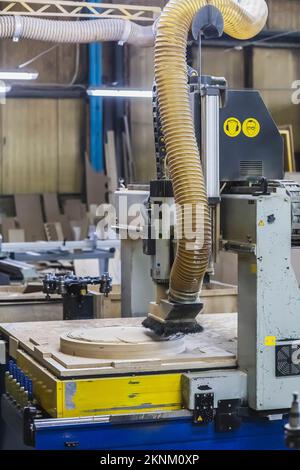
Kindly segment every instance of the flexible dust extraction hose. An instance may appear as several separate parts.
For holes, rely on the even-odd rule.
[[[186,52],[188,33],[191,27],[193,18],[200,8],[210,4],[218,8],[223,15],[225,31],[228,35],[238,39],[249,39],[259,33],[265,25],[268,13],[267,5],[264,0],[170,0],[163,12],[158,23],[155,47],[155,74],[160,112],[167,153],[167,164],[173,184],[175,202],[180,208],[181,215],[177,219],[177,223],[180,230],[184,230],[183,223],[194,231],[197,227],[197,208],[202,208],[202,236],[186,237],[183,232],[178,240],[176,257],[171,271],[169,297],[171,301],[182,303],[192,303],[197,301],[209,260],[211,247],[211,231],[210,214],[194,128],[190,105],[187,78]]]
[[[153,26],[142,26],[127,20],[111,19],[106,19],[71,21],[50,20],[23,16],[0,16],[0,38],[5,39],[17,37],[19,39],[27,39],[60,43],[85,43],[115,41],[127,42],[129,44],[145,47],[154,45],[154,41],[155,35]]]

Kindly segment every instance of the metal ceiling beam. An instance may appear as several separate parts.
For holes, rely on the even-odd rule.
[[[113,4],[111,3],[100,3],[60,0],[1,0],[0,7],[0,15],[17,15],[22,16],[45,17],[80,18],[99,18],[106,19],[110,18],[119,19],[125,19],[133,21],[152,22],[160,15],[161,11],[160,7]]]

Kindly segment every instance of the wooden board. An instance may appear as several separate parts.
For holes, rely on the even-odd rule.
[[[204,309],[203,313],[208,314],[212,314],[219,313],[221,310],[225,313],[233,313],[237,311],[238,288],[235,286],[226,285],[221,283],[211,282],[209,285],[204,287],[201,294],[201,299],[204,305]]]
[[[60,193],[82,193],[83,165],[82,151],[84,140],[83,133],[84,125],[84,105],[82,100],[76,99],[58,100],[58,186],[57,191]]]
[[[81,277],[88,277],[86,276],[96,277],[100,276],[100,266],[99,259],[77,259],[79,260],[74,260],[73,265],[74,263],[74,271],[76,276]],[[99,286],[97,286],[98,288],[98,292],[99,290]]]
[[[60,222],[63,232],[63,236],[65,240],[73,240],[73,236],[69,220],[68,220],[67,216],[61,213],[58,201],[58,197],[57,193],[43,193],[43,205],[45,214],[45,218],[47,223],[55,223]]]
[[[108,131],[106,134],[107,138],[107,142],[105,144],[105,155],[106,173],[108,177],[109,181],[109,196],[110,202],[112,204],[115,191],[117,190],[119,185],[118,182],[118,175],[116,159],[115,135],[114,131]]]
[[[81,221],[84,217],[86,214],[86,210],[85,206],[81,201],[80,199],[66,199],[64,203],[64,212],[67,216],[70,221]]]
[[[108,179],[104,173],[95,171],[92,166],[89,159],[88,154],[86,154],[85,161],[86,185],[86,190],[87,202],[88,206],[93,205],[99,205],[106,202],[106,197],[108,190]]]
[[[26,241],[42,241],[46,240],[43,222],[43,217],[41,205],[41,200],[40,195],[34,194],[24,194],[20,195],[18,194],[14,196],[17,218],[20,224],[21,228],[25,230],[25,235]]]
[[[64,241],[64,236],[61,223],[59,222],[48,222],[50,223],[45,223],[44,225],[47,241]]]
[[[20,243],[25,242],[25,231],[22,229],[9,229],[8,232],[8,242],[16,243]]]
[[[154,357],[148,360],[107,360],[73,357],[60,352],[60,336],[76,329],[112,327],[117,326],[137,326],[141,324],[142,319],[138,318],[125,319],[89,320],[15,324],[0,324],[0,331],[6,336],[11,337],[18,341],[19,347],[58,377],[79,377],[105,375],[112,375],[119,373],[156,372],[180,370],[194,370],[206,368],[236,367],[236,359],[237,314],[217,314],[215,315],[203,315],[200,319],[204,329],[202,333],[185,337],[186,351],[175,356],[166,358]]]
[[[299,49],[286,49],[254,48],[253,55],[253,88],[259,90],[265,103],[275,122],[278,126],[292,124],[296,131],[300,125],[300,118],[299,107],[293,104],[291,98],[292,91],[291,84],[299,78],[299,67],[300,53]],[[300,152],[300,136],[299,132],[295,132],[295,148],[296,152]]]
[[[185,351],[185,340],[183,336],[175,336],[169,339],[161,338],[157,337],[153,332],[141,326],[126,326],[84,329],[79,329],[73,330],[60,336],[60,350],[67,355],[83,358],[91,358],[114,361],[125,360],[136,360],[148,359],[153,360],[156,356],[165,360],[169,357],[174,357]]]
[[[1,232],[3,237],[3,241],[6,242],[10,241],[9,240],[9,234],[10,230],[16,229],[16,219],[13,217],[3,217],[1,225]]]
[[[3,155],[1,166],[1,175],[4,194],[25,193],[38,193],[46,191],[57,191],[58,162],[57,147],[58,134],[57,117],[57,104],[55,100],[39,99],[9,99],[5,106],[1,106],[2,119]]]
[[[89,291],[93,293],[94,297],[94,307],[95,317],[100,319],[109,318],[121,318],[121,295],[120,286],[115,285],[112,292],[106,297],[104,294],[100,293],[92,288],[96,286],[89,286]]]
[[[58,201],[57,193],[44,193],[43,196],[43,204],[45,215],[46,222],[58,222],[61,215],[60,209]]]
[[[8,99],[5,106],[1,106],[0,113],[0,167],[1,171],[0,186],[2,194],[55,192],[66,193],[80,193],[82,189],[82,182],[84,166],[83,152],[84,105],[82,99]],[[39,74],[44,73],[39,66]],[[48,70],[47,77],[52,76]],[[23,50],[23,46],[16,49]],[[51,53],[46,55],[49,59]]]

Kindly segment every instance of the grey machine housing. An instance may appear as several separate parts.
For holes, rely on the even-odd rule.
[[[225,399],[240,400],[254,410],[272,412],[289,408],[292,392],[300,387],[300,290],[291,263],[292,237],[292,202],[300,217],[300,189],[294,182],[289,184],[293,189],[293,201],[283,182],[283,140],[258,91],[244,91],[226,90],[226,99],[221,103],[221,92],[208,85],[194,93],[195,125],[201,156],[207,158],[203,165],[212,208],[219,207],[220,219],[221,244],[224,249],[238,254],[239,263],[238,336],[237,369],[219,372],[207,371],[184,375],[184,396],[187,407],[193,410],[195,391],[198,387],[207,388],[214,397],[214,404]],[[155,270],[155,284],[152,277],[154,262],[166,266],[167,270],[161,276],[164,282],[166,276],[172,243],[165,243],[161,250],[151,244],[146,251],[143,241],[130,240],[122,240],[121,256],[123,261],[122,286],[124,304],[122,308],[124,316],[148,315],[149,303],[155,298],[159,275]],[[123,196],[140,203],[145,208],[151,198],[150,186],[141,188],[133,187],[117,192],[117,199]],[[251,138],[243,132],[242,125],[249,118],[257,120],[260,125],[260,132]],[[240,132],[234,137],[229,137],[225,131],[225,124],[232,116],[241,123]],[[162,198],[169,202],[171,198],[169,193]],[[260,186],[261,179],[271,183]],[[226,186],[225,192],[219,189]]]

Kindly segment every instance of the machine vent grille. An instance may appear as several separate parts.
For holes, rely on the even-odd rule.
[[[240,175],[243,177],[249,177],[253,176],[262,177],[263,175],[263,163],[264,162],[256,160],[258,161],[240,161]]]

